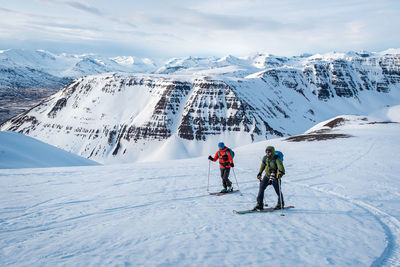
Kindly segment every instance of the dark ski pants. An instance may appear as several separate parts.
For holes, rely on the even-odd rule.
[[[264,176],[262,180],[260,182],[259,190],[257,198],[257,202],[261,207],[263,204],[264,196],[264,192],[267,187],[269,184],[269,177],[265,176]],[[283,207],[284,205],[284,200],[282,192],[281,193],[280,191],[281,195],[279,195],[279,187],[281,182],[280,179],[273,178],[273,180],[272,184],[278,197],[278,203],[282,203],[280,201],[282,200]]]
[[[220,168],[221,176],[224,189],[225,188],[232,185],[232,183],[229,179],[230,168]]]

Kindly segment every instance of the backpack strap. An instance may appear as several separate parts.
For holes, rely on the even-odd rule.
[[[221,152],[222,151],[218,150],[218,156],[221,157]],[[229,150],[228,148],[225,152],[225,154],[226,156]]]
[[[269,169],[270,167],[270,165],[268,159],[267,161],[267,156],[264,156],[263,161],[266,166],[267,164]],[[278,155],[274,155],[274,162],[277,169],[278,171],[278,167],[276,161],[278,157]]]

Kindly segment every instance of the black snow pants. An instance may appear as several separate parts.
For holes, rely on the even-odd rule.
[[[232,185],[232,183],[229,179],[230,168],[220,168],[221,176],[224,189],[225,188]]]
[[[262,180],[260,182],[259,190],[257,198],[257,202],[261,207],[263,204],[264,196],[264,192],[267,187],[269,184],[269,177],[265,176],[264,176]],[[276,203],[281,203],[280,201],[282,200],[282,204],[284,207],[284,200],[282,192],[280,192],[282,194],[279,194],[279,190],[280,184],[281,183],[280,179],[273,178],[272,183],[273,186],[278,197],[278,202]]]

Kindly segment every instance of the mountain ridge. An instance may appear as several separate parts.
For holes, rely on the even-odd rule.
[[[279,59],[266,55],[257,54],[251,58],[234,60],[232,56],[220,60],[188,58],[186,63],[171,61],[167,68],[180,67],[166,73],[121,73],[117,72],[80,77],[28,112],[20,115],[3,124],[1,129],[21,132],[80,155],[101,162],[153,160],[154,154],[169,154],[173,157],[192,157],[208,153],[219,140],[224,140],[233,147],[276,137],[295,135],[303,132],[318,122],[342,114],[364,114],[370,110],[398,104],[400,99],[400,54],[349,53],[320,56],[298,57]],[[167,152],[179,148],[180,155]],[[229,65],[227,59],[237,65]]]
[[[34,106],[42,100],[69,83],[79,77],[92,74],[96,74],[115,71],[128,72],[145,72],[152,71],[156,65],[150,59],[134,57],[121,57],[107,58],[99,55],[91,54],[74,55],[62,53],[57,55],[43,50],[10,49],[0,51],[0,123]]]

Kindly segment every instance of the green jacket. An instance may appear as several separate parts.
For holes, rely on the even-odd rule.
[[[283,164],[281,160],[278,156],[275,155],[275,150],[273,146],[269,146],[266,148],[272,152],[270,157],[264,156],[260,167],[259,173],[262,173],[265,169],[265,176],[270,176],[272,172],[273,173],[278,173],[277,171],[278,169],[282,176],[285,174],[285,170]]]

